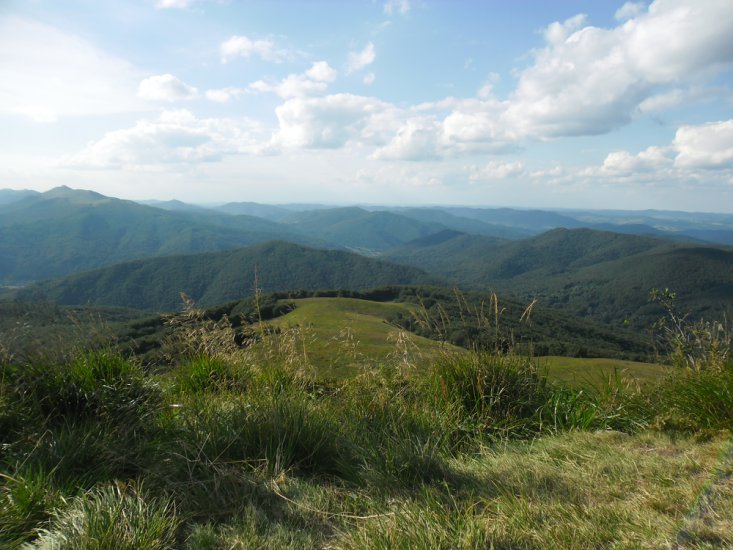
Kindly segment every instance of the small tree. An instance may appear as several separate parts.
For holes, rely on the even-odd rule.
[[[676,303],[677,295],[667,288],[660,290],[655,288],[650,291],[649,301],[659,304],[665,311],[665,315],[652,325],[653,343],[658,356],[662,354],[668,358],[673,365],[698,371],[708,369],[721,369],[727,364],[731,349],[731,332],[726,322],[700,320],[693,322],[689,320],[689,314],[682,314],[678,311]]]

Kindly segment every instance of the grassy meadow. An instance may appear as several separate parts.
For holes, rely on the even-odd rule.
[[[273,320],[252,323],[243,342],[224,318],[214,322],[192,308],[168,319],[167,350],[177,350],[168,366],[151,366],[108,347],[24,360],[3,356],[0,375],[0,546],[10,548],[128,549],[365,548],[717,548],[733,546],[733,365],[697,363],[698,369],[591,359],[538,358],[507,352],[468,351],[417,337],[386,322],[393,310],[407,305],[338,298],[303,299],[294,310]]]

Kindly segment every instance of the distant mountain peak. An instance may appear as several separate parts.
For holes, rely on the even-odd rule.
[[[92,200],[96,201],[109,199],[110,198],[91,190],[73,189],[65,185],[61,185],[43,193],[42,192],[42,197],[47,199],[62,198],[77,200]]]

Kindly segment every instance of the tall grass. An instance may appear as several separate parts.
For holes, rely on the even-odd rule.
[[[589,530],[589,521],[569,517],[597,504],[544,463],[520,479],[495,456],[521,441],[542,447],[540,437],[572,432],[613,432],[622,446],[622,432],[635,433],[646,427],[707,434],[731,427],[733,420],[733,366],[687,371],[653,386],[637,387],[616,376],[595,388],[573,389],[552,383],[533,359],[502,350],[445,353],[429,368],[416,369],[405,339],[396,342],[396,351],[386,363],[347,380],[315,383],[302,332],[274,331],[254,325],[250,342],[239,341],[228,323],[212,323],[192,313],[172,337],[192,339],[167,372],[150,373],[138,363],[107,350],[83,353],[64,363],[43,362],[2,366],[0,409],[0,543],[11,548],[28,541],[40,548],[118,548],[221,547],[223,542],[278,547],[337,544],[345,548],[482,547],[542,546],[539,542],[568,547],[619,542],[608,528],[576,536],[560,527],[541,537],[506,515],[508,509],[527,522],[577,521]],[[588,463],[580,436],[569,451],[559,442],[543,460],[575,471],[578,462]],[[634,517],[615,510],[594,515],[617,526]],[[497,469],[495,474],[466,466],[473,456]],[[621,476],[611,460],[603,460],[601,477]],[[500,320],[502,310],[493,302],[491,331]],[[631,466],[625,463],[619,483],[629,483]],[[491,528],[490,517],[504,523]],[[486,512],[499,501],[504,508]]]
[[[88,493],[74,498],[67,505],[56,510],[48,529],[44,529],[38,539],[34,542],[33,547],[38,549],[99,550],[115,549],[122,550],[165,550],[174,547],[176,531],[181,520],[176,516],[174,504],[163,498],[149,496],[138,487],[130,486],[109,485],[96,488]]]

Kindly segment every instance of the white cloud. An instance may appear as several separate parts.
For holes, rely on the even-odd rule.
[[[388,0],[384,5],[383,9],[385,14],[391,16],[396,13],[399,13],[403,15],[407,14],[411,10],[410,0]]]
[[[138,96],[144,99],[150,100],[171,102],[181,100],[188,100],[198,98],[198,90],[194,87],[190,86],[171,74],[164,74],[149,77],[141,81],[138,88]]]
[[[393,139],[385,146],[379,149],[374,154],[372,158],[386,160],[427,160],[439,157],[442,146],[441,139],[441,125],[432,118],[424,117],[408,119],[399,129]]]
[[[312,67],[306,71],[305,75],[311,79],[320,82],[332,82],[336,80],[337,75],[337,71],[331,67],[329,65],[326,61],[320,61],[313,63]]]
[[[603,29],[584,25],[586,20],[581,16],[550,25],[545,33],[546,47],[534,52],[534,64],[520,72],[517,86],[502,122],[527,136],[546,137],[601,134],[629,123],[637,112],[640,104],[667,86],[694,79],[708,72],[733,63],[733,13],[727,0],[656,0],[645,12],[613,29]]]
[[[281,63],[291,57],[290,53],[286,50],[277,48],[275,43],[270,39],[260,39],[252,40],[245,36],[234,35],[220,45],[220,54],[222,63],[226,63],[238,57],[248,58],[254,55],[259,57],[264,60],[275,63]]]
[[[161,9],[166,9],[170,8],[183,9],[188,7],[193,4],[194,0],[158,0],[156,3],[156,8]]]
[[[615,13],[615,19],[619,21],[624,21],[635,17],[642,13],[645,10],[646,6],[644,2],[625,2]]]
[[[285,99],[295,97],[303,97],[318,92],[324,92],[327,88],[327,84],[323,82],[317,82],[309,79],[303,75],[291,74],[281,81],[277,83],[270,83],[260,80],[251,83],[248,87],[251,91],[262,92],[269,92],[274,93]]]
[[[696,126],[683,126],[678,129],[673,142],[673,146],[678,153],[674,163],[679,168],[706,169],[733,169],[733,119]]]
[[[506,103],[491,99],[485,100],[464,100],[456,103],[452,111],[443,121],[443,130],[445,141],[457,152],[501,151],[513,147],[518,138],[513,132],[512,128],[503,125],[501,118],[503,112],[506,108]]]
[[[697,185],[704,183],[709,186],[724,182],[733,183],[733,119],[700,125],[687,125],[679,127],[672,143],[663,147],[651,146],[637,154],[622,150],[610,152],[599,167],[592,166],[577,169],[568,174],[569,179],[595,179],[616,182],[632,182],[638,184],[648,183],[668,186],[676,183],[693,182]]]
[[[0,21],[0,113],[26,116],[40,122],[50,122],[60,117],[117,113],[144,110],[144,104],[136,98],[136,87],[145,75],[125,60],[106,53],[88,41],[50,25],[18,17],[4,16]]]
[[[275,83],[270,83],[263,80],[259,80],[252,83],[248,86],[249,90],[262,93],[269,92],[274,93],[285,99],[297,97],[302,97],[326,91],[329,83],[333,82],[337,76],[337,72],[324,61],[320,61],[314,63],[311,67],[302,74],[291,74],[279,82]]]
[[[468,181],[475,182],[479,182],[515,178],[525,173],[525,166],[521,161],[505,162],[490,161],[484,167],[474,167],[470,168],[471,174]]]
[[[369,42],[361,52],[353,52],[349,53],[347,64],[347,73],[353,73],[373,63],[377,59],[373,42]]]
[[[545,31],[544,36],[546,41],[550,44],[561,44],[566,41],[571,33],[581,28],[586,23],[587,17],[585,14],[579,14],[568,19],[564,22],[554,22],[549,25]]]
[[[689,91],[677,88],[672,90],[649,97],[639,104],[639,111],[646,113],[665,110],[675,107],[685,102],[690,96]]]
[[[383,142],[388,133],[394,131],[393,106],[374,98],[341,93],[318,98],[293,98],[276,108],[276,113],[279,123],[279,128],[273,139],[273,145],[277,146],[307,148],[340,148],[350,143]]]
[[[613,29],[604,29],[588,26],[584,14],[550,25],[545,32],[546,46],[534,52],[531,66],[517,73],[517,89],[505,100],[495,99],[491,85],[497,78],[492,74],[474,99],[448,99],[414,106],[411,111],[422,115],[415,119],[402,115],[398,129],[389,142],[374,154],[375,158],[390,159],[445,158],[468,154],[503,152],[517,148],[523,140],[602,134],[629,123],[642,113],[656,112],[706,97],[712,90],[700,87],[698,77],[723,62],[733,62],[733,34],[725,29],[733,27],[733,10],[725,9],[724,1],[702,0],[691,5],[681,0],[657,0],[649,10]],[[618,172],[624,164],[637,170],[651,164],[650,151],[635,157],[632,164],[630,158],[610,155],[604,173]],[[667,49],[667,40],[674,42],[670,47],[678,58],[671,61]],[[689,87],[680,86],[687,81],[695,82]]]
[[[372,72],[366,74],[363,78],[363,83],[367,85],[370,85],[374,83],[376,79],[376,75]]]
[[[108,132],[99,140],[90,144],[77,154],[65,160],[63,164],[68,167],[85,168],[131,168],[173,163],[193,163],[217,161],[227,154],[253,154],[259,152],[261,137],[257,135],[260,130],[256,124],[247,120],[219,119],[212,118],[204,119],[198,118],[188,110],[163,111],[156,120],[140,120],[132,127]]]
[[[225,103],[242,95],[246,92],[246,89],[230,87],[219,89],[213,89],[205,91],[205,97],[211,101],[221,103]]]
[[[616,151],[608,154],[601,167],[601,172],[610,175],[622,176],[624,175],[631,176],[646,172],[658,171],[671,166],[673,161],[670,148],[663,148],[652,146],[635,155],[625,151]]]

